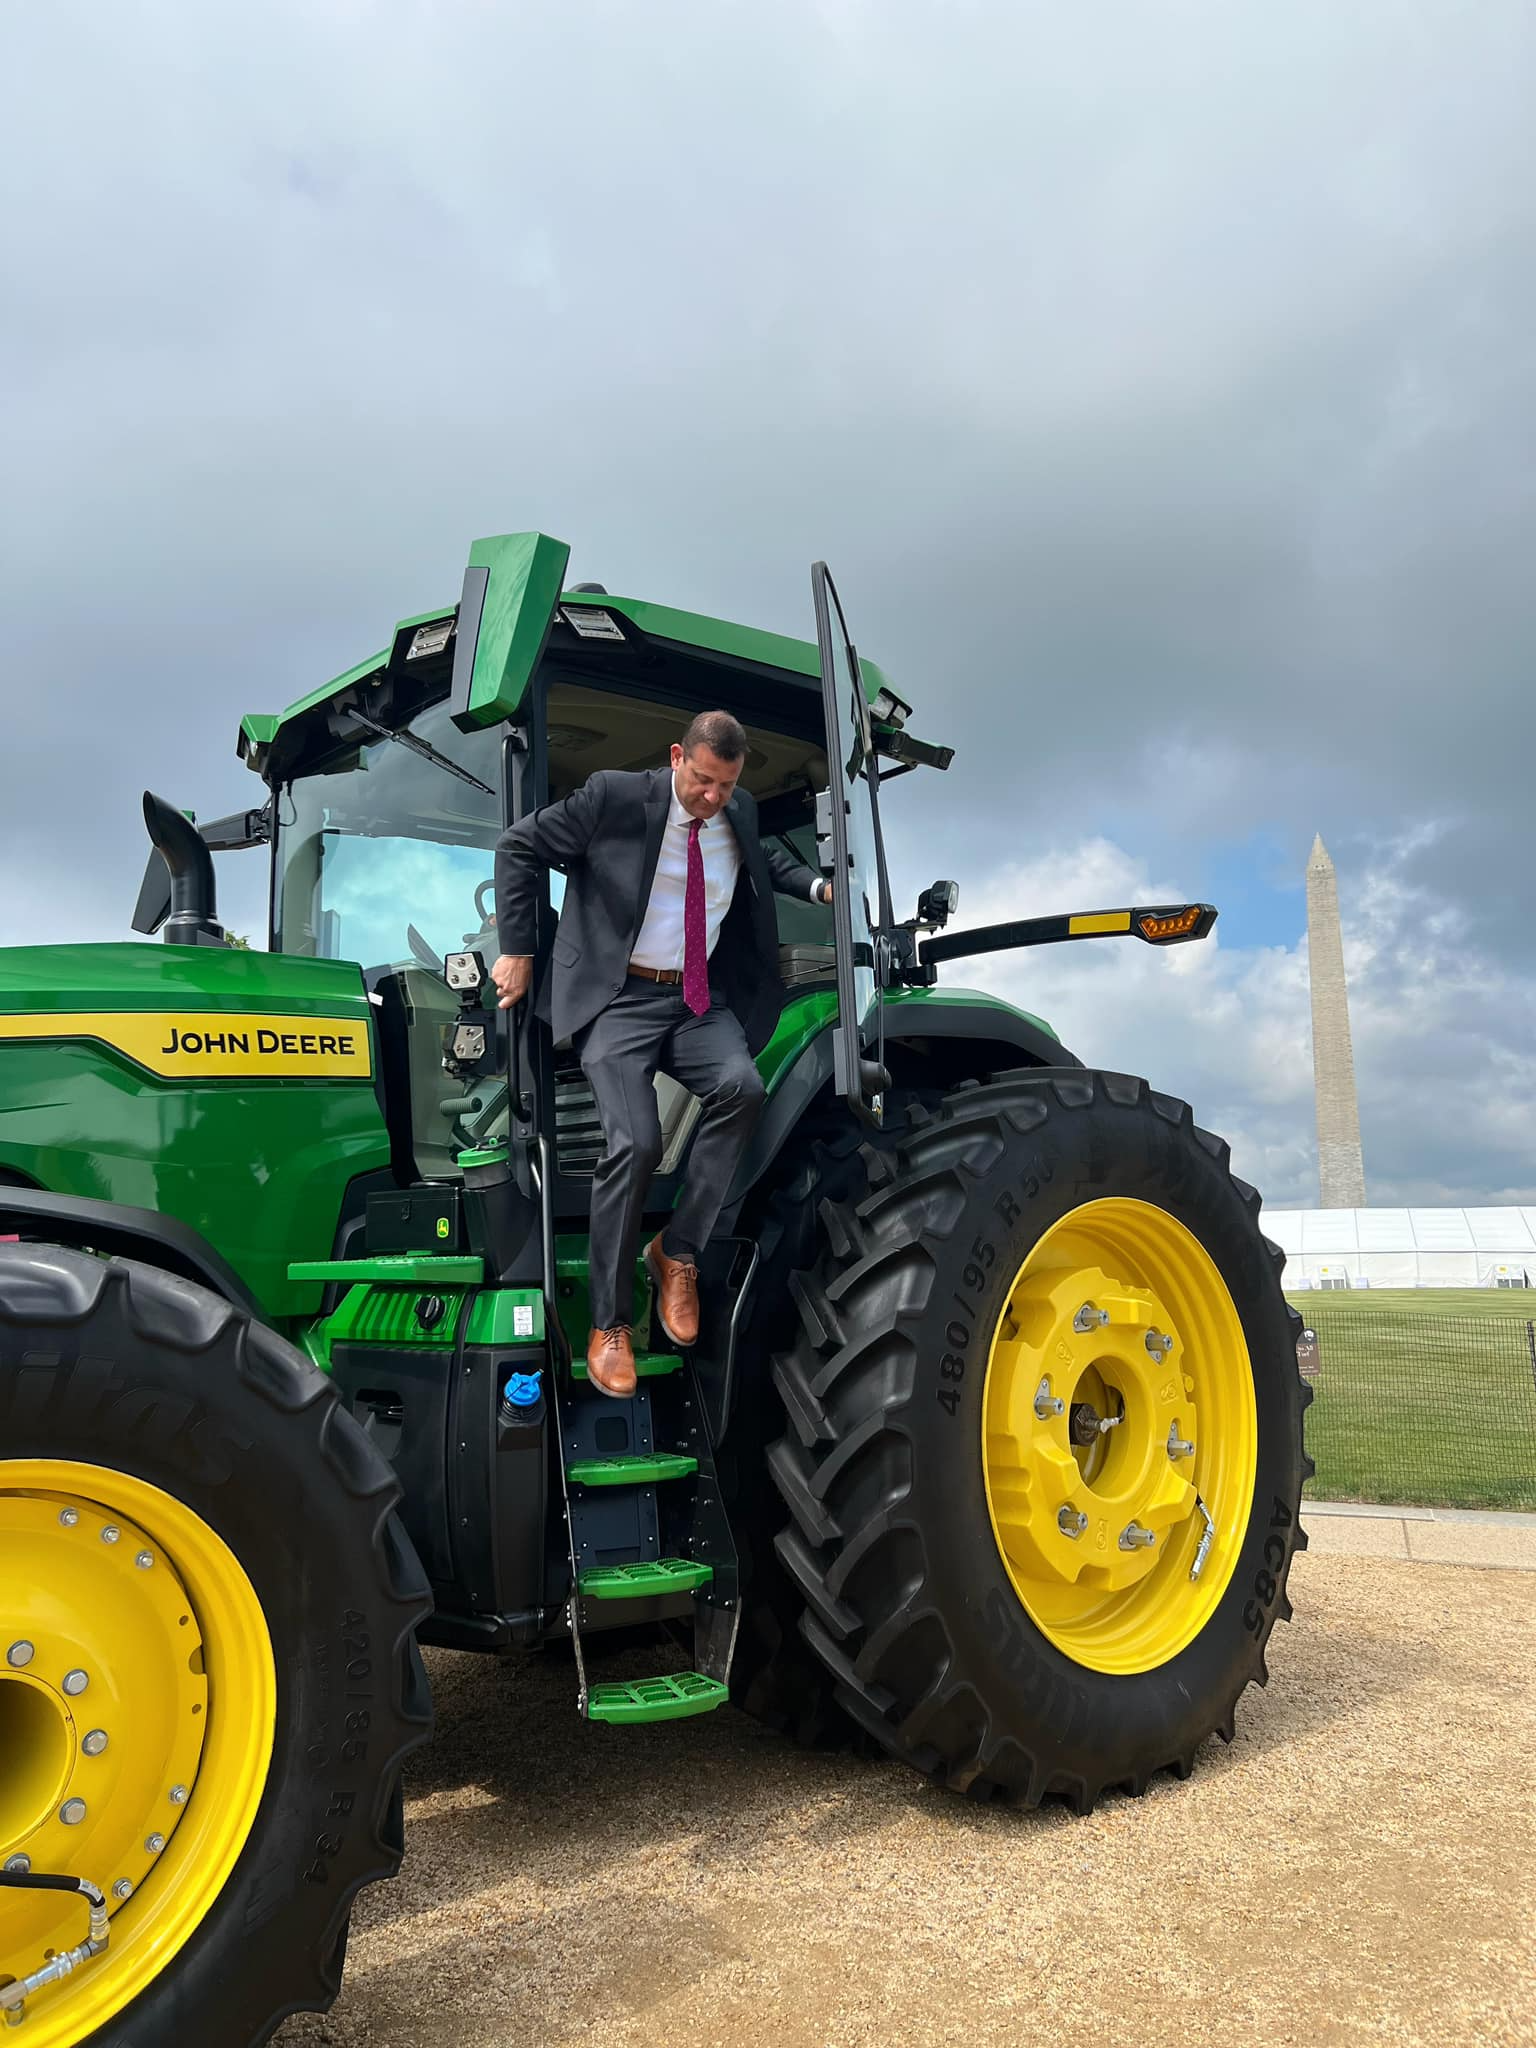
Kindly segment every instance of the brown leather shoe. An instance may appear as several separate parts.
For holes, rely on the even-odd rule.
[[[646,1247],[645,1259],[657,1290],[659,1319],[666,1334],[674,1344],[688,1348],[697,1342],[699,1329],[698,1269],[692,1261],[674,1260],[664,1253],[659,1233]]]
[[[616,1325],[604,1330],[593,1329],[588,1333],[587,1360],[589,1382],[603,1394],[618,1399],[630,1398],[636,1391],[637,1379],[630,1327],[625,1325]]]

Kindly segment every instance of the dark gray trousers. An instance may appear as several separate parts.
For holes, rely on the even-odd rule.
[[[694,1129],[684,1188],[662,1238],[668,1256],[697,1259],[711,1235],[764,1098],[764,1087],[736,1016],[714,998],[702,1018],[689,1012],[679,988],[629,976],[622,991],[577,1037],[574,1044],[598,1109],[606,1147],[593,1176],[589,1270],[592,1326],[600,1329],[631,1320],[634,1265],[649,1185],[663,1154],[654,1078],[660,1070],[700,1099],[702,1114]]]

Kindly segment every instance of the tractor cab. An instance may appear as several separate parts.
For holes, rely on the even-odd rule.
[[[272,787],[268,813],[273,859],[271,947],[277,953],[358,962],[377,1016],[393,1168],[402,1184],[459,1180],[459,1157],[518,1138],[548,1140],[554,1214],[579,1222],[600,1143],[594,1107],[574,1055],[529,1014],[505,1015],[478,1000],[497,945],[492,876],[493,845],[505,823],[572,792],[596,770],[655,767],[696,712],[723,705],[743,721],[750,740],[742,781],[758,803],[761,826],[809,865],[848,877],[832,908],[777,899],[781,972],[791,999],[785,1046],[842,1002],[855,1024],[837,1040],[874,1042],[875,928],[890,917],[874,807],[872,698],[884,715],[879,731],[911,756],[902,707],[872,664],[858,666],[825,568],[814,575],[815,645],[581,587],[562,591],[566,549],[544,536],[513,536],[476,544],[458,608],[401,622],[388,649],[274,719],[247,718],[240,751]],[[655,1206],[667,1209],[694,1120],[693,1100],[663,1075],[657,1082],[666,1148]],[[540,917],[536,977],[547,971],[565,883],[552,873]],[[854,1063],[837,1083],[866,1116],[877,1112],[878,1093]],[[849,800],[832,806],[830,759]],[[919,748],[935,766],[948,765],[948,749]],[[519,1079],[514,1105],[507,1074],[515,1056]]]

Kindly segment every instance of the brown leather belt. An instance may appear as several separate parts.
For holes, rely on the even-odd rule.
[[[627,971],[630,975],[664,985],[681,985],[683,978],[683,970],[659,970],[630,961]]]

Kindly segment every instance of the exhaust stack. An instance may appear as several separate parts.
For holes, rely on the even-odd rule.
[[[164,938],[167,943],[185,945],[224,945],[224,929],[216,920],[216,888],[211,854],[201,834],[182,812],[147,790],[142,799],[147,832],[169,876],[169,909],[164,921]]]

